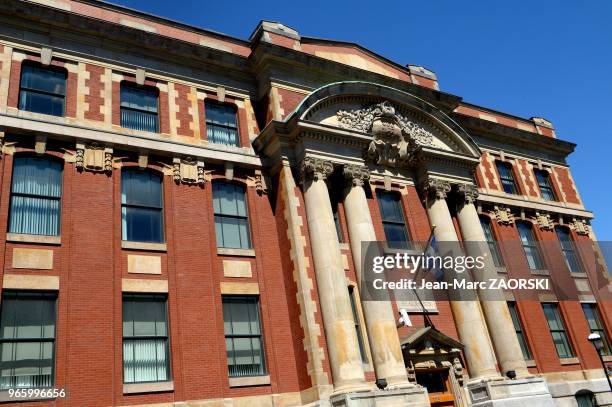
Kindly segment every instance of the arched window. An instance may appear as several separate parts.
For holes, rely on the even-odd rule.
[[[559,241],[561,245],[561,249],[565,259],[566,264],[570,272],[581,272],[582,269],[579,258],[576,252],[576,248],[574,242],[571,238],[570,233],[568,228],[564,227],[556,227],[555,230]]]
[[[594,393],[588,390],[579,390],[575,395],[576,400],[578,407],[595,407],[598,405],[597,404]]]
[[[60,161],[47,158],[31,157],[18,157],[14,159],[11,193],[11,203],[9,225],[9,233],[58,236],[60,231],[60,222],[63,166]]]
[[[66,91],[66,83],[67,75],[65,70],[52,67],[46,67],[36,64],[25,62],[21,67],[20,89],[19,96],[19,109],[39,113],[57,116],[64,116]]]
[[[159,132],[158,104],[159,94],[157,88],[145,86],[140,86],[127,82],[121,82],[120,101],[121,127],[144,131],[153,132]]]
[[[240,185],[221,181],[217,181],[213,183],[213,203],[217,243],[217,247],[226,248],[251,249],[251,244],[248,214],[245,188]]]
[[[517,227],[522,245],[527,261],[529,268],[533,270],[539,270],[544,269],[544,266],[538,243],[536,240],[531,223],[525,222],[517,222]]]
[[[163,224],[163,208],[162,177],[156,173],[128,168],[124,168],[121,174],[122,234],[122,240],[129,241],[151,243],[164,243]]]

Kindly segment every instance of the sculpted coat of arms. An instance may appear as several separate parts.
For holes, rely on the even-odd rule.
[[[336,115],[341,128],[351,129],[372,134],[373,138],[369,145],[365,154],[367,159],[377,164],[392,167],[398,167],[409,166],[414,152],[419,145],[433,146],[433,137],[432,133],[398,113],[393,105],[388,100],[366,108],[347,111],[343,110],[338,111]]]

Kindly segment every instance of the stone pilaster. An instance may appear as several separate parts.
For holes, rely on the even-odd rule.
[[[491,337],[498,361],[503,372],[514,371],[520,378],[529,374],[522,353],[508,308],[503,296],[503,292],[492,293],[488,290],[481,297],[481,305]],[[473,274],[477,280],[486,281],[490,278],[498,278],[495,266],[492,259],[492,255],[487,244],[486,240],[474,202],[478,196],[477,188],[472,185],[458,185],[459,198],[457,216],[462,235],[468,254],[473,257],[482,256],[486,262],[483,271]],[[489,296],[490,300],[484,298]]]
[[[482,311],[478,300],[450,301],[453,315],[460,339],[465,346],[464,350],[471,378],[494,377],[499,377],[496,360]],[[434,235],[439,245],[448,242],[459,242],[446,200],[446,196],[451,189],[450,182],[429,178],[419,186],[424,199],[430,223],[434,227]],[[462,255],[457,252],[453,255]]]
[[[358,344],[344,269],[328,190],[325,181],[333,170],[333,165],[328,161],[306,156],[301,164],[300,172],[304,195],[306,213],[316,276],[332,374],[335,394],[366,390],[370,387],[366,382]]]
[[[414,386],[408,381],[395,321],[391,303],[387,301],[363,301],[362,304],[375,372],[378,379],[386,379],[390,388],[410,387]],[[370,174],[366,167],[354,165],[346,165],[343,170],[347,185],[347,191],[344,201],[344,205],[350,238],[350,242],[358,281],[361,285],[363,276],[362,263],[362,242],[375,241],[377,240],[363,185],[368,182]]]

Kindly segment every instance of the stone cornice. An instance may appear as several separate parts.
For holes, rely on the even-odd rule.
[[[573,217],[578,217],[588,219],[593,219],[594,217],[593,213],[583,208],[574,208],[565,206],[562,204],[557,205],[549,203],[542,203],[526,200],[519,197],[513,198],[508,198],[495,195],[489,194],[480,189],[479,195],[477,200],[479,204],[483,204],[498,205],[520,209],[525,209],[535,211],[545,212],[563,215]]]

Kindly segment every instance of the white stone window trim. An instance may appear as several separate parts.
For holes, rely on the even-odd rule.
[[[122,240],[121,245],[122,249],[137,250],[156,251],[163,252],[167,251],[167,243],[152,243],[138,242]]]
[[[245,387],[256,386],[269,385],[271,384],[270,375],[266,375],[253,376],[235,377],[229,377],[229,387]]]
[[[123,383],[123,394],[149,393],[160,392],[169,392],[174,391],[174,385],[172,380],[168,381],[156,382],[130,383]]]
[[[50,245],[61,245],[61,236],[32,235],[32,234],[8,233],[6,235],[6,242],[25,243],[47,244]]]

